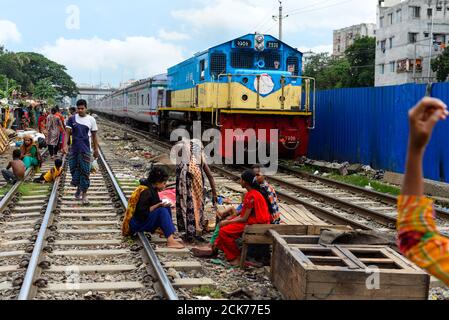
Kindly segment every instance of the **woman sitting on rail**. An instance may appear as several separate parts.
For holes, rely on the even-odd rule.
[[[160,200],[158,192],[163,191],[166,187],[166,183],[168,179],[168,174],[163,168],[153,168],[149,175],[147,180],[141,181],[141,184],[131,196],[122,226],[122,230],[123,236],[130,236],[140,232],[149,232],[154,233],[157,229],[161,228],[167,240],[167,247],[177,249],[183,249],[185,245],[175,240],[174,235],[176,231],[172,220],[171,203],[165,203]]]
[[[265,191],[261,189],[256,176],[253,170],[247,170],[242,174],[240,184],[244,188],[248,191],[245,196],[240,216],[230,218],[221,222],[220,227],[219,235],[215,243],[215,249],[224,251],[226,259],[234,266],[238,266],[240,263],[240,257],[241,253],[236,243],[236,240],[241,237],[247,225],[262,224],[272,224],[272,216],[269,211],[270,201]]]
[[[40,166],[41,157],[37,146],[34,142],[32,136],[28,135],[26,135],[23,139],[23,144],[21,147],[21,159],[24,163],[27,170],[32,167],[36,168]]]
[[[422,164],[426,147],[430,140],[434,128],[439,121],[446,120],[449,115],[447,107],[440,99],[425,98],[409,113],[410,123],[410,138],[408,150],[407,166],[403,189],[398,201],[398,217],[399,247],[406,257],[445,283],[449,285],[449,238],[443,236],[439,233],[435,221],[435,212],[432,201],[424,196],[424,181]]]

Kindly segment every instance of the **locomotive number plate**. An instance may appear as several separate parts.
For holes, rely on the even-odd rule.
[[[235,46],[239,48],[247,48],[252,47],[252,42],[249,40],[235,40]]]
[[[280,46],[279,42],[275,41],[268,41],[267,44],[267,48],[270,49],[279,49],[280,47]]]

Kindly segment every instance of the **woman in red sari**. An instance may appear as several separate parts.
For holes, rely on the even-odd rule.
[[[227,260],[234,266],[238,266],[240,263],[240,257],[241,253],[235,241],[241,237],[247,225],[262,224],[271,224],[272,220],[272,216],[269,211],[270,203],[268,196],[265,191],[261,189],[253,170],[248,170],[243,173],[241,179],[240,184],[248,191],[245,196],[240,216],[231,218],[220,223],[220,230],[219,235],[215,243],[215,248],[224,252]]]

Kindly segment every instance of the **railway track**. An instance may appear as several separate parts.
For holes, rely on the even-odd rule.
[[[123,190],[133,189],[137,181],[123,176],[118,182],[102,153],[100,171],[91,176],[90,206],[82,206],[73,197],[75,190],[70,184],[71,177],[67,170],[54,184],[51,189],[48,185],[27,185],[31,190],[24,195],[23,191],[8,202],[9,210],[1,224],[0,263],[0,299],[11,299],[28,300],[33,299],[56,300],[98,299],[130,300],[135,299],[177,299],[177,294],[164,288],[159,292],[155,289],[157,282],[152,274],[157,273],[152,255],[152,247],[145,236],[139,234],[140,242],[124,241],[121,235],[121,219],[126,203],[126,199]],[[48,170],[52,164],[45,164],[42,170]]]
[[[365,230],[373,230],[385,232],[393,234],[396,226],[395,207],[374,201],[372,197],[379,195],[371,193],[368,201],[365,193],[362,195],[351,194],[338,188],[338,186],[331,187],[318,181],[313,181],[302,179],[300,177],[289,174],[280,174],[269,178],[270,183],[276,186],[276,190],[282,200],[294,204],[300,204],[304,206],[320,218],[334,224],[343,225],[348,225],[354,228]],[[151,143],[156,143],[158,147],[166,151],[172,145],[139,130],[127,128],[127,133],[142,139],[151,139]],[[223,176],[235,181],[239,179],[242,168],[236,171],[234,168],[219,166],[212,166],[213,170]],[[108,124],[116,128],[120,128],[117,124],[107,121]]]

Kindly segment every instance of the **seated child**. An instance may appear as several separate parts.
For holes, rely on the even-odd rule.
[[[171,209],[172,204],[168,202],[162,202],[159,196],[159,192],[164,190],[169,177],[168,174],[164,169],[156,167],[149,174],[148,179],[140,181],[141,185],[136,189],[129,200],[128,206],[122,226],[122,232],[123,236],[130,236],[140,232],[147,232],[154,233],[160,228],[164,233],[167,243],[168,248],[179,249],[183,249],[184,245],[175,239],[174,235],[176,231],[173,223]]]
[[[251,169],[243,173],[240,182],[241,186],[249,191],[245,195],[242,207],[239,216],[232,216],[223,221],[219,225],[219,232],[218,237],[210,251],[215,252],[218,250],[224,251],[226,259],[234,266],[238,266],[240,262],[240,251],[236,244],[236,240],[241,237],[247,225],[262,224],[272,224],[272,216],[270,212],[270,201],[267,195],[258,182],[255,174]],[[196,249],[193,253],[203,253],[201,249]]]
[[[4,170],[2,170],[2,174],[4,178],[7,182],[11,184],[15,184],[18,180],[23,180],[26,172],[26,170],[25,166],[23,162],[20,158],[21,158],[21,151],[17,149],[13,151],[13,160],[9,162],[8,167]],[[12,167],[12,173],[10,170]]]
[[[47,172],[43,174],[38,178],[33,180],[36,183],[49,183],[53,182],[61,175],[63,171],[62,164],[63,164],[61,159],[56,159],[55,162],[55,166]]]

